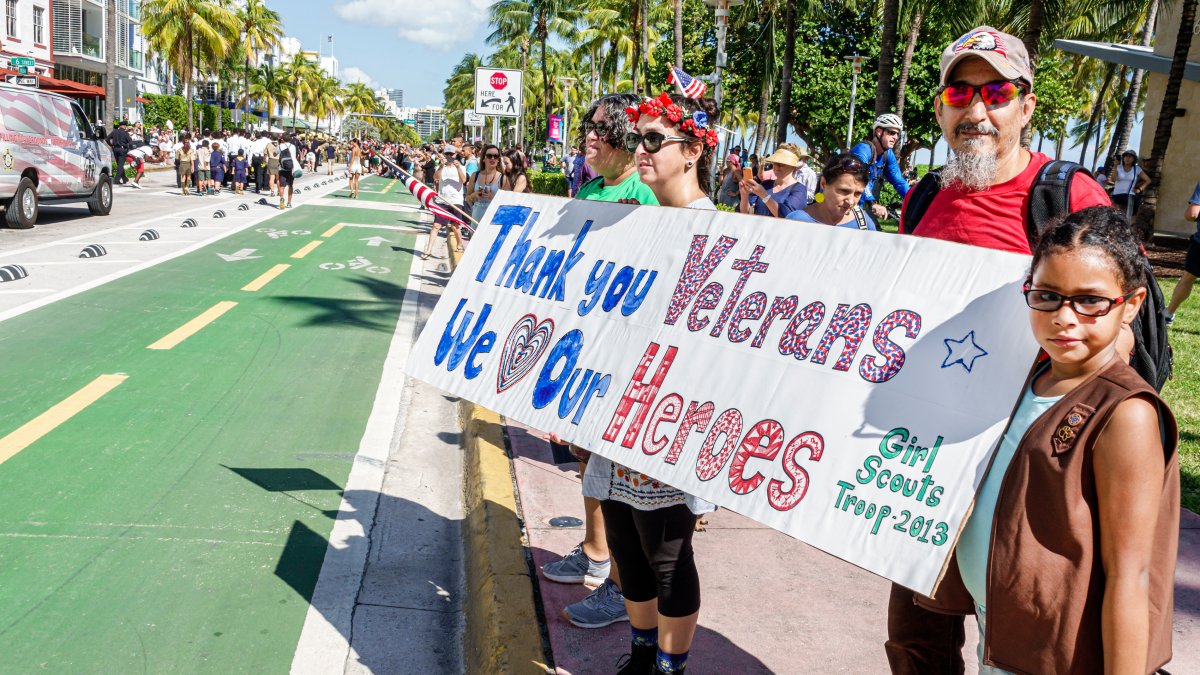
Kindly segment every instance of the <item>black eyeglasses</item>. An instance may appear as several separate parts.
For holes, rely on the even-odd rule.
[[[1065,296],[1053,291],[1026,287],[1023,291],[1028,306],[1036,311],[1049,312],[1054,312],[1061,308],[1064,304],[1069,303],[1076,314],[1090,317],[1101,317],[1110,313],[1115,306],[1127,302],[1136,291],[1131,292],[1121,297],[1114,298],[1092,295]]]
[[[589,133],[594,132],[600,138],[606,138],[611,134],[615,127],[607,121],[595,122],[588,120],[581,123],[581,130],[585,136]]]
[[[485,160],[486,159],[499,159],[501,155],[493,153],[488,153],[484,155]]]
[[[680,136],[668,136],[656,131],[651,131],[644,134],[639,134],[635,132],[629,132],[624,137],[624,145],[626,150],[630,152],[635,152],[640,145],[644,147],[647,153],[653,154],[658,152],[665,141],[687,141],[687,138]]]

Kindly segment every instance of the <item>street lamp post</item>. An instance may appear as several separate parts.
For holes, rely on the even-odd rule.
[[[563,84],[564,101],[563,120],[560,135],[563,147],[562,150],[562,157],[564,165],[564,174],[565,172],[565,164],[568,152],[567,147],[569,135],[569,126],[568,122],[569,116],[569,94],[571,89],[577,78],[563,76],[556,79]]]
[[[723,100],[722,71],[727,63],[727,56],[725,51],[729,13],[730,8],[744,4],[744,0],[705,0],[705,4],[714,8],[717,43],[713,98],[719,113],[723,111],[722,106]],[[713,171],[710,180],[710,191],[715,191],[717,171]],[[712,124],[716,125],[719,120],[713,120]]]
[[[849,113],[849,119],[846,146],[847,150],[852,147],[855,110],[857,87],[857,79],[862,67],[863,57],[857,55],[850,57],[844,57],[852,63],[852,88]]]

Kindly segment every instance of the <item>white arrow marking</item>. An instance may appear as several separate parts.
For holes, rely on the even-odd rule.
[[[368,242],[368,246],[374,247],[378,247],[384,242],[391,243],[390,241],[381,236],[373,236],[375,237],[363,238],[359,240]]]
[[[238,261],[261,258],[261,256],[257,256],[249,255],[256,251],[256,249],[250,248],[242,249],[233,254],[222,254],[218,253],[217,255],[227,262],[231,262]]]

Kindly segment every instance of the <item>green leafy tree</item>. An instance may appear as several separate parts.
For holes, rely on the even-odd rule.
[[[278,46],[283,36],[283,25],[279,14],[268,8],[263,0],[245,0],[245,5],[238,10],[237,15],[242,37],[238,50],[243,58],[243,71],[244,91],[250,91],[251,63],[257,61],[260,54]],[[243,96],[245,116],[250,114],[251,97]]]
[[[142,25],[152,51],[163,54],[183,79],[185,84],[188,112],[187,123],[188,129],[194,129],[193,88],[196,66],[203,60],[217,54],[224,54],[238,36],[237,16],[222,2],[214,0],[144,0],[142,7]]]

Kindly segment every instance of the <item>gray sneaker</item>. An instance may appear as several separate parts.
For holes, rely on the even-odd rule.
[[[545,564],[542,569],[544,577],[552,581],[571,584],[584,583],[590,585],[597,585],[607,579],[610,567],[610,562],[606,560],[601,562],[593,561],[584,553],[581,544],[574,548],[560,560]]]
[[[629,621],[622,592],[611,579],[606,579],[604,583],[583,599],[564,608],[563,615],[571,624],[581,628],[601,628],[620,621]]]

